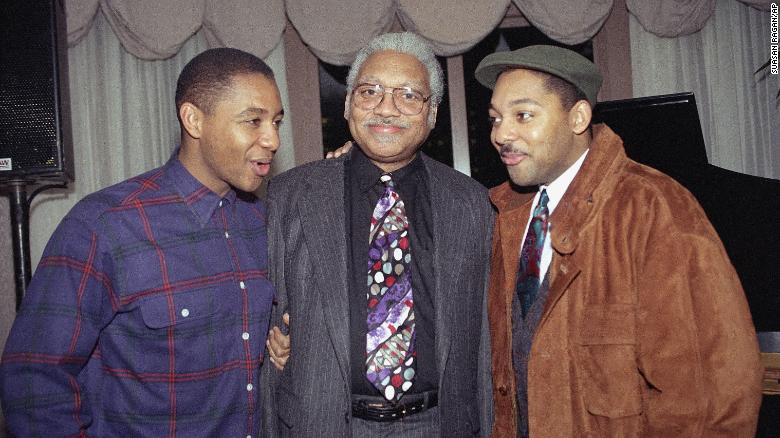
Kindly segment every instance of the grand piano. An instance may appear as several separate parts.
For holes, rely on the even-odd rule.
[[[743,285],[757,331],[762,352],[780,353],[780,229],[780,180],[758,177],[731,171],[711,165],[708,161],[694,96],[691,92],[598,103],[594,111],[594,123],[605,122],[624,140],[627,155],[633,159],[668,174],[688,189],[699,201],[720,237]],[[780,426],[780,395],[764,395],[757,436],[775,437]]]

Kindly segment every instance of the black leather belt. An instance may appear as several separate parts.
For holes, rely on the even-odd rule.
[[[352,395],[352,416],[358,418],[371,421],[381,422],[394,421],[413,414],[425,411],[438,405],[438,395],[437,391],[429,391],[422,393],[404,395],[399,402],[389,402],[381,397]]]

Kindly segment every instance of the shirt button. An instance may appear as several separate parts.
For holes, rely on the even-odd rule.
[[[241,290],[246,289],[246,286],[244,282],[242,281],[240,281],[239,285]]]
[[[230,236],[228,232],[226,231],[224,234],[226,238],[229,238]]]
[[[188,309],[186,308],[185,308],[181,310],[181,313],[182,317],[188,317],[190,313]]]
[[[252,435],[247,435],[246,438],[252,438]]]
[[[242,339],[246,341],[247,339],[248,341],[250,336],[248,332],[243,332],[242,335]]]
[[[221,199],[219,202],[219,207],[222,207],[223,203],[223,202]]]
[[[251,391],[250,392],[253,390],[253,386],[250,382],[246,387],[247,391]]]

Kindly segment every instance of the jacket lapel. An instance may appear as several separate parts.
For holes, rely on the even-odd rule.
[[[503,267],[505,275],[503,279],[507,305],[511,305],[511,301],[514,293],[523,233],[528,221],[535,191],[517,192],[507,182],[491,190],[490,199],[499,211],[497,225],[501,238],[501,243],[503,258]]]
[[[555,305],[582,269],[576,264],[572,255],[578,246],[582,228],[591,220],[591,215],[597,210],[596,205],[606,201],[602,193],[611,193],[613,183],[603,179],[603,175],[614,174],[613,167],[623,165],[625,154],[621,139],[606,125],[599,124],[593,126],[593,137],[588,155],[551,217],[554,230],[551,243],[554,250],[550,294],[547,300],[542,318],[539,324],[541,326],[549,316]]]
[[[310,252],[310,257],[313,268],[312,284],[318,284],[320,287],[311,287],[311,291],[325,295],[321,297],[322,309],[329,336],[332,340],[345,382],[349,383],[349,326],[347,274],[347,257],[344,198],[344,159],[333,159],[311,168],[311,174],[305,191],[306,195],[301,198],[298,204],[305,240]]]

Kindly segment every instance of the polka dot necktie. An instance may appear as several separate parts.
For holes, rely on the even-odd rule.
[[[523,316],[527,315],[528,311],[535,300],[540,284],[540,263],[545,240],[549,225],[548,196],[544,188],[540,193],[540,198],[535,208],[521,249],[516,286],[516,291],[520,300]]]
[[[385,186],[383,194],[378,201],[372,215],[369,236],[367,313],[366,360],[366,377],[388,401],[397,401],[412,386],[415,375],[415,325],[411,276],[411,257],[409,241],[409,224],[404,204],[395,190],[390,174],[383,174],[379,179]]]

